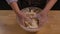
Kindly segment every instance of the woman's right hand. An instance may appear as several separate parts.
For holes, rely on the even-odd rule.
[[[21,11],[17,12],[19,13],[16,13],[19,19],[19,21],[26,20],[30,22],[31,22],[31,19],[28,17],[27,17],[25,13]],[[23,25],[25,24],[21,22]]]

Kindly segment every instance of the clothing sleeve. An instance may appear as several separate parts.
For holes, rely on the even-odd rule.
[[[7,0],[5,1],[9,4],[13,2],[17,2],[19,0]]]

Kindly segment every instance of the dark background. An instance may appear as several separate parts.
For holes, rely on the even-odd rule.
[[[7,3],[5,0],[0,0],[0,10],[10,10],[11,8]],[[60,10],[60,0],[58,0],[56,4],[52,7],[52,10]],[[18,3],[19,5],[19,2]],[[43,9],[43,6],[42,7]]]

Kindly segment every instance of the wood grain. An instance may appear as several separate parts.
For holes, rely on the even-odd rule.
[[[38,32],[34,33],[28,32],[22,29],[18,24],[16,18],[16,13],[15,15],[14,11],[10,10],[0,10],[0,34],[60,34],[60,11],[54,10],[55,11],[50,11],[48,15],[48,23],[46,24],[42,27],[41,28]]]

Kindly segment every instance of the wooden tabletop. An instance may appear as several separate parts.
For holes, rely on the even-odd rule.
[[[48,17],[48,23],[43,26],[38,32],[34,33],[28,32],[22,29],[18,24],[16,18],[16,13],[15,15],[14,11],[10,10],[0,10],[0,34],[60,34],[60,11],[56,10],[52,11],[49,12]]]

